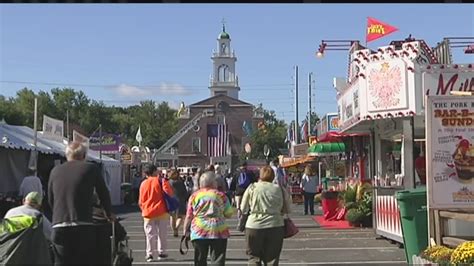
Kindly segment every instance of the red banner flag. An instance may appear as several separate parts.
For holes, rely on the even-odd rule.
[[[390,25],[370,17],[368,17],[367,27],[366,42],[369,42],[385,36],[398,30],[398,28],[396,28]]]

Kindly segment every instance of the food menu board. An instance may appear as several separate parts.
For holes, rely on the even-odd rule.
[[[427,101],[426,116],[427,128],[426,126],[427,146],[427,170],[428,196],[430,208],[437,209],[451,208],[464,209],[474,209],[474,96],[428,96]]]

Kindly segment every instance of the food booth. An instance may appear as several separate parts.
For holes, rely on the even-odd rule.
[[[303,203],[303,198],[302,191],[300,187],[300,179],[304,172],[305,166],[308,164],[315,164],[316,158],[308,154],[308,143],[304,143],[300,144],[292,144],[291,151],[292,157],[279,156],[279,165],[286,170],[285,172],[289,178],[288,180],[289,184],[290,193],[292,198],[293,203]]]
[[[362,145],[368,149],[367,176],[371,178],[374,186],[374,228],[377,234],[392,240],[403,243],[403,238],[400,223],[399,211],[395,195],[397,191],[419,185],[424,185],[423,168],[427,167],[422,163],[425,152],[425,137],[424,94],[447,94],[451,89],[465,88],[456,82],[452,75],[444,81],[441,74],[436,80],[428,79],[424,70],[437,64],[438,60],[431,49],[423,40],[407,39],[402,41],[393,41],[387,46],[380,47],[375,51],[366,48],[355,42],[350,52],[349,71],[348,78],[335,78],[334,86],[337,91],[338,110],[340,120],[341,134],[365,134],[369,137],[363,137]],[[427,82],[435,82],[433,88],[426,91],[422,87]],[[444,66],[443,69],[451,68],[452,71],[454,67]]]

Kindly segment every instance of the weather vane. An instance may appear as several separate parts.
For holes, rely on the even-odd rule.
[[[225,33],[225,22],[226,24],[225,18],[222,18],[222,22],[221,20],[223,26],[223,30]]]

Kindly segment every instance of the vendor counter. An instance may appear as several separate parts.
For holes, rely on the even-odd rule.
[[[399,209],[396,197],[396,192],[400,191],[405,189],[402,187],[374,187],[374,201],[375,209],[374,226],[376,234],[382,236],[400,243],[403,243],[403,238],[401,226],[400,221],[400,216]]]

